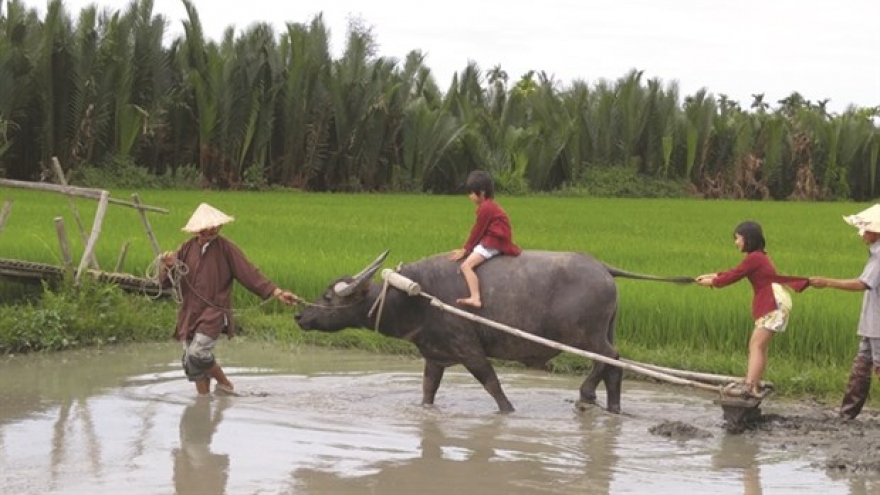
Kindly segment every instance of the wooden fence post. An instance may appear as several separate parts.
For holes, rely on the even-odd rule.
[[[5,200],[2,210],[0,210],[0,232],[2,232],[5,226],[5,224],[11,212],[12,204],[12,200]]]
[[[78,285],[80,278],[85,270],[88,260],[92,258],[97,240],[100,234],[109,199],[109,191],[102,191],[89,238],[86,244],[84,253],[75,276],[75,285]]]
[[[81,239],[84,244],[88,243],[88,238],[78,209],[73,199],[71,194],[67,194],[68,201],[77,224]],[[53,168],[57,181],[63,186],[69,186],[57,157],[53,157],[51,158]],[[92,254],[89,259],[89,262],[93,268],[100,269],[96,259]]]
[[[125,260],[130,243],[125,241],[122,246],[120,252],[117,262],[114,268],[114,273],[120,273]]]
[[[61,252],[64,269],[69,273],[71,273],[73,268],[72,258],[64,222],[62,217],[55,217],[54,221]]]
[[[156,239],[145,211],[142,207],[141,202],[137,193],[133,193],[132,196],[132,201],[136,207],[146,231],[155,255],[159,256],[161,252],[161,249]]]

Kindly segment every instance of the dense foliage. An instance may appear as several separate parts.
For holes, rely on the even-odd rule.
[[[5,354],[96,346],[115,343],[151,341],[170,338],[174,315],[169,305],[150,301],[145,298],[128,297],[118,288],[86,280],[84,284],[75,289],[69,284],[43,291],[40,298],[10,306],[0,304],[0,353]]]
[[[153,13],[153,0],[135,0],[119,12],[99,12],[91,6],[72,18],[60,0],[50,0],[44,19],[14,0],[0,17],[0,177],[31,180],[47,175],[51,157],[56,156],[74,179],[87,167],[111,168],[125,162],[166,182],[198,180],[200,187],[247,189],[281,186],[317,191],[413,191],[448,192],[456,189],[469,169],[489,169],[507,192],[573,190],[588,184],[595,167],[616,167],[653,180],[672,180],[693,195],[730,198],[863,199],[876,195],[880,131],[876,123],[880,108],[849,108],[842,114],[826,113],[827,101],[810,102],[796,92],[772,106],[758,93],[749,109],[705,90],[682,97],[676,84],[646,79],[636,69],[616,80],[580,81],[564,84],[543,73],[529,73],[513,83],[500,66],[485,72],[472,63],[455,76],[443,92],[417,49],[401,61],[379,56],[370,27],[353,20],[341,56],[334,60],[329,51],[329,33],[320,15],[307,24],[290,23],[278,34],[269,23],[254,24],[240,34],[230,28],[219,41],[206,39],[194,4],[183,0],[188,13],[183,35],[165,45],[167,19]]]

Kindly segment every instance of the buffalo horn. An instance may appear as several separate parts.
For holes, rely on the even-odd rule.
[[[379,257],[353,277],[353,281],[347,284],[341,283],[337,284],[334,288],[334,292],[341,297],[346,297],[352,294],[356,288],[366,281],[372,278],[372,277],[381,266],[388,254],[390,250],[385,250]]]

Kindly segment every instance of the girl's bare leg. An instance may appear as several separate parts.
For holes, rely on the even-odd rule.
[[[758,327],[753,330],[749,343],[749,349],[748,366],[746,378],[746,383],[752,391],[757,392],[759,391],[761,380],[767,361],[769,345],[773,336],[773,332],[762,327]]]

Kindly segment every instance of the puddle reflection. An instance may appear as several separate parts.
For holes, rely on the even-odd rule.
[[[132,351],[64,355],[63,359],[25,358],[13,364],[0,361],[0,464],[0,483],[5,494],[115,494],[123,490],[138,494],[225,494],[470,493],[545,494],[709,493],[757,495],[767,493],[867,495],[878,490],[878,476],[832,478],[809,465],[811,452],[789,452],[751,437],[723,434],[719,413],[704,396],[679,394],[673,389],[629,382],[624,391],[625,416],[612,415],[595,408],[578,415],[571,404],[581,378],[526,372],[502,372],[502,380],[519,410],[509,415],[497,414],[482,388],[465,371],[449,371],[435,407],[420,407],[421,362],[348,352],[309,349],[292,356],[267,345],[237,344],[228,346],[224,358],[242,390],[273,392],[242,397],[196,398],[177,368],[175,348],[137,347]],[[681,441],[650,435],[649,428],[664,419],[675,419],[714,433],[710,438]]]
[[[712,467],[717,470],[730,470],[741,473],[743,489],[743,495],[762,495],[761,473],[759,457],[760,447],[749,439],[738,435],[722,435],[719,447],[712,457]]]
[[[172,450],[173,460],[173,480],[176,495],[225,494],[230,468],[230,454],[215,453],[212,449],[212,440],[223,418],[224,411],[233,404],[229,398],[221,397],[214,400],[210,397],[199,397],[191,404],[184,407],[179,424],[180,446]]]

